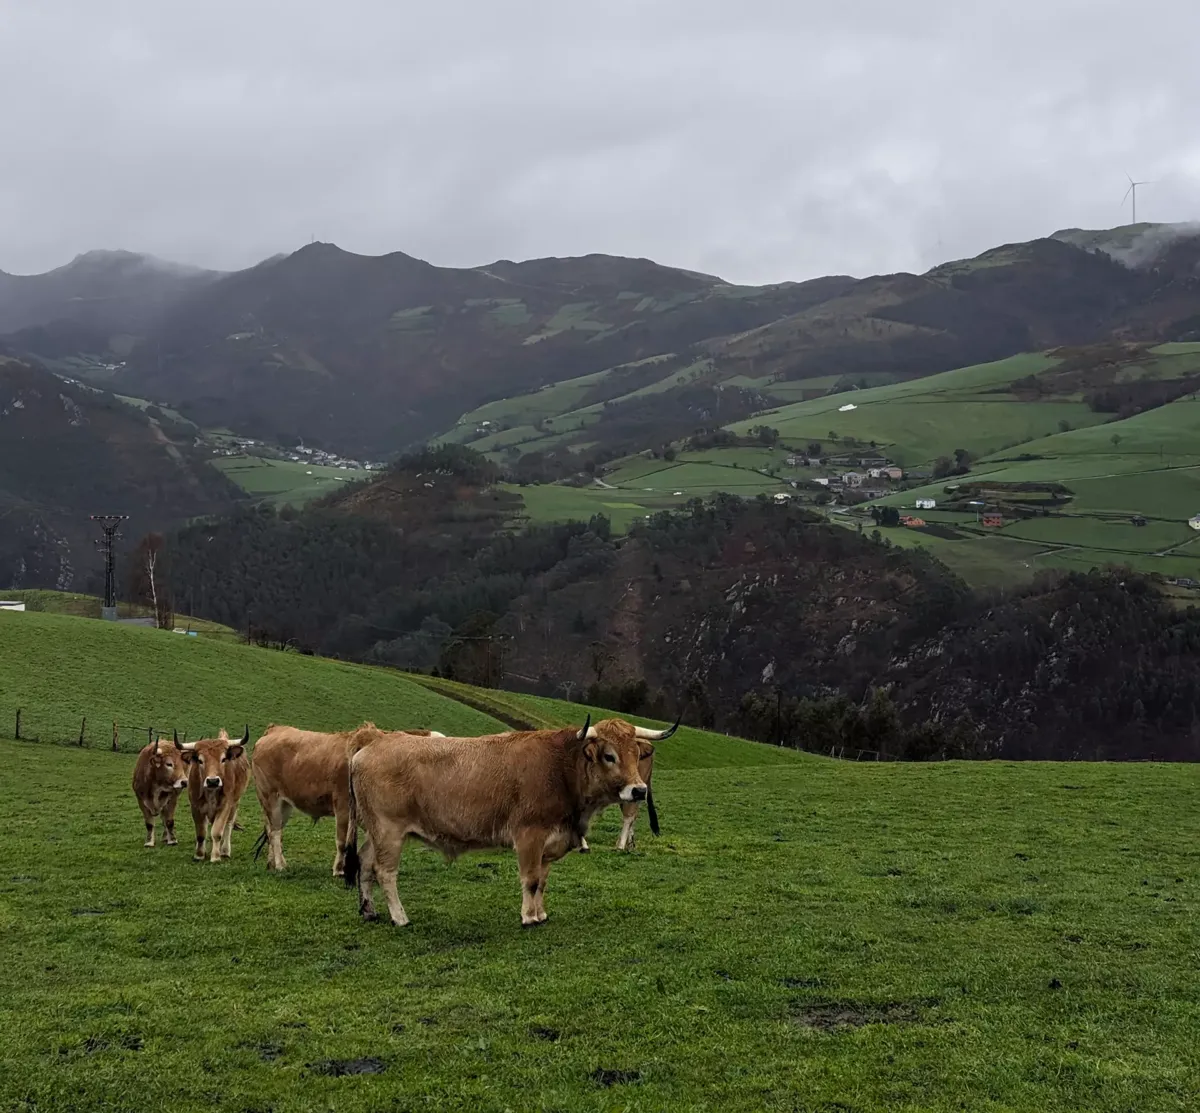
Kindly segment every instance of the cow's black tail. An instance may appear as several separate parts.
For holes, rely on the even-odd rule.
[[[652,786],[647,784],[647,804],[649,820],[652,833],[656,836],[660,835],[660,831],[657,812],[653,801]]]
[[[344,859],[344,877],[346,886],[351,889],[358,883],[361,865],[358,849],[358,816],[353,774],[353,753],[351,753],[348,765],[348,831]]]
[[[254,861],[258,860],[262,850],[266,846],[269,835],[269,830],[264,825],[264,830],[255,844],[254,849]]]

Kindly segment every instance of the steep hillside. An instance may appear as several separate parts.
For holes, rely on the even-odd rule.
[[[173,426],[161,411],[140,411],[90,387],[65,382],[43,369],[0,356],[0,520],[0,587],[68,587],[85,584],[95,561],[90,514],[121,513],[130,515],[124,535],[133,540],[151,528],[166,529],[191,517],[229,510],[238,491],[208,464],[205,456],[194,449],[191,431]]]

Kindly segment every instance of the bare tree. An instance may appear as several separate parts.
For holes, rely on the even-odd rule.
[[[166,545],[164,537],[160,534],[151,532],[142,537],[135,551],[131,577],[131,592],[133,601],[151,609],[158,627],[168,629],[173,627],[174,617],[167,572]]]

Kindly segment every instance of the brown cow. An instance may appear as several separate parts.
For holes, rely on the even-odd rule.
[[[335,816],[336,842],[332,876],[343,876],[348,824],[348,743],[357,731],[329,733],[310,731],[283,725],[271,724],[253,747],[252,762],[255,789],[264,816],[264,830],[255,846],[255,859],[266,845],[268,849],[267,868],[280,871],[287,866],[282,849],[282,831],[296,808],[316,821],[327,816]],[[416,730],[405,732],[415,736],[444,737],[436,732]],[[364,723],[358,731],[377,731],[374,723]]]
[[[231,857],[231,837],[236,823],[238,806],[249,781],[250,765],[245,752],[249,739],[248,726],[241,740],[231,741],[226,731],[221,729],[217,738],[200,740],[185,744],[183,749],[189,763],[188,792],[196,833],[195,860],[203,860],[206,833],[210,839],[210,862]]]
[[[350,742],[350,828],[345,870],[346,885],[359,884],[362,918],[374,920],[373,887],[376,876],[384,890],[392,922],[399,927],[410,923],[396,890],[397,867],[404,842],[410,836],[442,851],[448,861],[469,850],[511,846],[517,851],[522,890],[522,925],[531,926],[545,921],[544,892],[550,864],[581,845],[590,816],[614,802],[644,800],[648,790],[638,771],[639,745],[633,726],[609,719],[591,728],[518,732],[480,738],[419,738],[362,731]],[[366,831],[361,862],[356,845],[359,821]]]
[[[184,753],[176,737],[172,744],[163,745],[159,740],[142,748],[135,764],[132,780],[132,787],[143,815],[146,829],[145,847],[155,847],[155,818],[162,814],[165,844],[169,846],[177,845],[174,828],[174,817],[179,794],[188,785],[188,773]]]
[[[634,727],[635,734],[639,741],[639,772],[647,787],[646,802],[651,830],[657,836],[660,832],[658,817],[653,798],[652,781],[654,746],[648,740],[652,738],[658,740],[665,739],[675,733],[681,723],[678,718],[673,726],[664,731],[655,731],[642,727]],[[639,802],[619,802],[623,818],[622,827],[616,845],[617,850],[631,849],[635,846],[634,827],[639,811]],[[585,837],[579,849],[581,853],[588,853],[590,848]],[[621,720],[610,720],[617,723]]]

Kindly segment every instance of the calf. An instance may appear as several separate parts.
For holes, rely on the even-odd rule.
[[[172,846],[177,844],[174,828],[174,816],[180,792],[188,786],[188,775],[184,753],[176,735],[173,744],[164,745],[158,740],[142,748],[135,764],[132,780],[132,787],[145,821],[146,839],[144,846],[155,847],[155,818],[162,814],[165,845]]]
[[[272,724],[255,744],[251,758],[255,790],[264,816],[264,830],[255,846],[255,859],[266,845],[268,849],[267,869],[282,870],[287,866],[282,849],[282,832],[294,808],[316,820],[328,816],[335,817],[335,852],[332,876],[343,876],[349,817],[348,780],[348,743],[357,731],[330,733],[308,731],[289,726]],[[416,730],[404,733],[414,736],[444,737],[436,732]],[[373,723],[364,723],[359,731],[377,732]]]
[[[231,857],[231,837],[236,822],[239,803],[249,781],[250,765],[245,752],[249,737],[248,726],[242,739],[231,742],[226,731],[221,729],[217,738],[200,740],[182,747],[189,763],[188,788],[189,800],[196,831],[195,860],[203,860],[206,833],[210,839],[210,862]]]
[[[639,747],[633,726],[611,719],[592,728],[515,732],[482,738],[424,738],[360,730],[350,742],[349,833],[344,877],[348,886],[359,884],[361,916],[374,920],[373,887],[376,876],[384,890],[392,923],[400,927],[410,923],[396,890],[397,869],[404,842],[411,837],[442,851],[448,861],[469,850],[511,846],[517,851],[522,892],[521,922],[527,927],[545,922],[544,893],[550,865],[581,845],[591,815],[616,801],[640,801],[648,794],[638,769]],[[361,861],[356,844],[359,821],[366,830]]]

